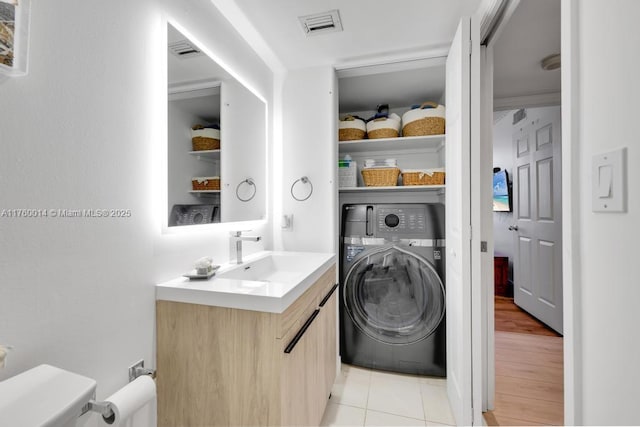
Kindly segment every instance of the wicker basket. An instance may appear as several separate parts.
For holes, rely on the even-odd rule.
[[[384,186],[397,186],[398,178],[400,174],[400,168],[366,168],[361,171],[363,179],[365,186],[371,187]]]
[[[220,190],[220,177],[198,177],[196,178],[192,178],[192,187],[194,191],[211,190]]]
[[[368,132],[369,139],[390,138],[395,138],[399,136],[399,132],[394,129],[387,128],[383,128],[381,129],[373,130]]]
[[[339,141],[345,141],[360,140],[366,138],[366,132],[362,130],[353,128],[345,128],[343,129],[339,129]]]
[[[344,120],[339,121],[339,141],[345,141],[360,140],[366,138],[366,125],[364,121],[358,117],[347,115]]]
[[[422,104],[420,109],[414,109],[407,112],[403,115],[403,136],[416,136],[437,135],[445,133],[445,110],[444,106],[431,102],[426,102]],[[434,107],[430,109],[422,109],[426,106]]]
[[[203,137],[192,137],[192,143],[193,151],[200,151],[220,149],[220,140],[211,138]]]
[[[192,129],[192,143],[193,151],[199,151],[220,149],[220,131],[217,129],[209,128],[205,128],[201,125],[195,125]]]
[[[403,186],[422,185],[443,185],[445,182],[445,172],[441,171],[433,171],[426,170],[422,171],[402,171],[402,176]]]
[[[387,117],[382,117],[372,120],[367,123],[367,134],[369,139],[388,138],[394,138],[398,137],[401,125],[401,118],[396,114],[393,113]]]

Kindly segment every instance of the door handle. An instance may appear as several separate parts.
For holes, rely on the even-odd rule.
[[[512,225],[508,227],[508,230],[511,231],[518,231],[519,229],[520,228],[516,225]]]
[[[321,310],[316,309],[301,328],[296,334],[292,340],[287,346],[283,352],[288,354],[292,352],[294,348],[303,336],[317,316]]]
[[[373,236],[373,206],[367,206],[366,211],[366,225],[365,230],[366,236]]]

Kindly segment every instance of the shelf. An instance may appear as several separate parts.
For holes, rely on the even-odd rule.
[[[191,151],[188,153],[195,156],[200,160],[220,160],[220,149],[215,149],[217,150],[207,150],[195,151]]]
[[[429,191],[433,191],[444,192],[446,185],[413,185],[411,186],[399,186],[377,187],[347,187],[339,188],[339,193],[371,192],[406,192]]]
[[[437,151],[444,147],[445,139],[445,135],[432,135],[428,136],[419,136],[391,138],[368,139],[349,141],[340,141],[338,145],[339,153],[374,152],[383,152],[401,149],[403,150],[428,149],[433,151]]]
[[[205,196],[211,196],[217,194],[218,194],[222,191],[220,190],[193,190],[188,192],[194,195],[200,197]]]

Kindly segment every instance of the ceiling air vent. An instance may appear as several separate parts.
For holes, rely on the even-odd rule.
[[[323,33],[334,32],[338,32],[343,30],[340,18],[339,11],[336,9],[331,11],[304,16],[298,18],[301,23],[306,36],[314,35]]]
[[[179,58],[188,58],[202,55],[201,50],[187,40],[182,40],[170,43],[169,43],[168,47],[170,52],[174,55]]]

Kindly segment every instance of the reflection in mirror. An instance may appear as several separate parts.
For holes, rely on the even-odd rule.
[[[206,55],[200,48],[172,26],[168,24],[168,163],[168,226],[175,226],[264,219],[266,209],[266,106],[264,102],[235,79],[222,67]]]

